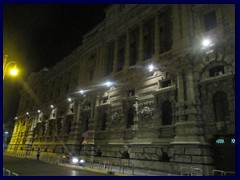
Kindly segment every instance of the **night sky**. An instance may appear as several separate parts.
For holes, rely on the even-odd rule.
[[[44,67],[51,67],[68,55],[81,44],[83,35],[89,31],[102,21],[105,17],[104,9],[108,6],[104,4],[73,4],[69,5],[65,4],[33,4],[29,5],[21,4],[4,4],[3,9],[3,54],[8,54],[8,61],[16,61],[19,68],[20,68],[22,81],[18,79],[14,79],[6,76],[3,85],[4,92],[3,94],[4,102],[3,106],[4,122],[14,121],[13,120],[16,114],[19,101],[19,93],[22,83],[31,72],[37,72]]]

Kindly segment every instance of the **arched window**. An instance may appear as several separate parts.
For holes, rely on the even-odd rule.
[[[134,123],[133,124],[134,116],[134,110],[132,106],[128,111],[127,114],[127,128],[131,128],[131,127]]]
[[[229,116],[229,109],[228,105],[227,96],[224,92],[216,92],[213,98],[214,107],[215,119],[218,122],[222,121],[226,121]]]
[[[172,123],[172,112],[171,103],[168,101],[164,101],[162,104],[161,110],[162,114],[162,125],[171,125]]]

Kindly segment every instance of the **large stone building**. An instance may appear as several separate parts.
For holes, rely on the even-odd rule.
[[[105,10],[106,18],[87,34],[83,38],[82,44],[67,57],[50,69],[45,68],[41,71],[30,75],[26,85],[21,92],[21,98],[13,134],[8,149],[8,153],[25,154],[35,157],[38,147],[42,152],[41,158],[53,158],[62,153],[83,156],[88,161],[95,161],[107,159],[113,163],[126,162],[133,164],[137,167],[148,168],[179,173],[181,167],[185,166],[189,167],[193,166],[201,168],[205,175],[209,175],[213,169],[235,170],[235,152],[234,147],[235,135],[235,5],[221,4],[203,4],[199,5],[191,4],[138,4],[109,5]]]

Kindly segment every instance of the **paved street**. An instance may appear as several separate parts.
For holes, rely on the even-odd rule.
[[[12,157],[10,156],[3,155],[3,168],[8,169],[16,173],[20,176],[108,176],[108,174],[104,174],[95,172],[85,171],[83,170],[66,167],[60,166],[53,164],[51,164],[40,161],[29,159]]]

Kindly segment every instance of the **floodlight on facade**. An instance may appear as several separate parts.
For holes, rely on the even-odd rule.
[[[148,67],[149,72],[152,72],[155,68],[156,67],[152,64],[151,63]]]
[[[80,90],[79,93],[83,95],[85,92],[84,90]]]
[[[113,82],[107,81],[102,85],[104,85],[108,87],[112,86],[113,84]]]

